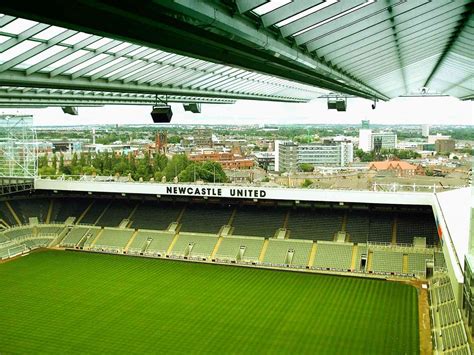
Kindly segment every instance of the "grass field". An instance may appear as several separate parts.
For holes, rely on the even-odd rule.
[[[73,252],[47,251],[34,254],[0,265],[0,353],[158,353],[164,353],[331,354],[415,354],[419,351],[417,292],[412,286],[384,281],[253,269],[173,261]]]

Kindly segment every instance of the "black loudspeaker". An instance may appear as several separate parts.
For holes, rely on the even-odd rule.
[[[183,103],[184,110],[189,112],[196,113],[201,113],[201,104],[199,103],[185,103],[184,105]]]
[[[73,115],[78,115],[78,109],[77,107],[67,106],[66,107],[62,107],[62,109],[63,113]]]
[[[153,108],[151,114],[154,123],[169,123],[171,120],[173,114],[171,108],[171,106],[167,105],[161,105],[159,106],[153,106]]]
[[[336,107],[337,111],[346,111],[346,100],[344,99],[337,99],[336,102]]]
[[[328,98],[327,105],[328,105],[328,109],[336,109],[336,98]]]

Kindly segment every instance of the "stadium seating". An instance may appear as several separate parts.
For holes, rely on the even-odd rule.
[[[50,244],[53,239],[54,238],[33,238],[35,239],[30,239],[25,241],[23,244],[27,246],[30,250],[41,247],[46,247]]]
[[[346,231],[350,236],[350,241],[354,243],[366,243],[368,239],[369,227],[369,219],[370,215],[368,210],[354,210],[347,214]]]
[[[39,235],[56,235],[60,233],[64,227],[63,225],[39,225],[36,227]]]
[[[10,204],[23,224],[29,224],[29,217],[37,217],[40,223],[45,223],[49,207],[49,200],[41,198],[38,199],[12,200],[11,199]]]
[[[353,245],[352,243],[340,243],[320,241],[317,244],[316,254],[313,266],[319,268],[326,268],[338,270],[342,270],[346,271],[351,268]]]
[[[145,229],[166,230],[170,223],[177,221],[178,216],[183,208],[183,205],[179,204],[159,204],[153,201],[143,201],[135,212],[132,218],[132,222],[131,226],[134,228]]]
[[[368,238],[368,242],[391,243],[392,239],[392,227],[394,218],[392,214],[380,212],[372,212],[370,218]]]
[[[99,249],[111,251],[119,251],[123,250],[132,236],[135,230],[128,229],[108,228],[104,228],[103,232],[100,235],[94,245],[94,249]]]
[[[426,260],[434,261],[433,260],[433,253],[409,253],[408,256],[408,272],[410,273],[417,274],[421,273],[424,274],[426,270]]]
[[[31,227],[22,227],[18,228],[8,229],[4,231],[4,236],[5,236],[11,240],[25,238],[25,237],[33,235],[33,228]]]
[[[27,248],[24,244],[19,244],[21,245],[12,245],[0,248],[0,259],[6,259],[20,254],[29,250]]]
[[[437,346],[434,350],[461,354],[465,353],[470,355],[468,341],[464,326],[454,295],[449,277],[441,274],[440,276],[436,276],[430,281],[429,288],[430,301],[431,305],[430,310],[434,324],[432,324],[433,333],[432,335],[435,340],[435,345]]]
[[[93,228],[91,227],[84,235],[82,239],[77,245],[78,247],[89,248],[93,245],[92,244],[101,230],[101,228],[97,227]]]
[[[391,251],[388,249],[373,249],[372,268],[373,272],[392,273],[403,273],[403,252],[395,251]]]
[[[53,200],[53,209],[51,219],[51,221],[58,222],[62,222],[66,221],[70,217],[75,217],[76,221],[92,202],[92,200],[88,199],[84,199],[78,198],[74,200],[74,203],[69,203],[71,202],[58,198]]]
[[[238,235],[254,236],[269,237],[273,237],[276,230],[283,227],[286,211],[282,209],[263,207],[260,208],[252,206],[246,206],[238,209],[233,221],[232,225],[234,228],[233,234]]]
[[[89,224],[94,225],[98,219],[110,202],[111,201],[107,200],[95,199],[91,207],[84,216],[80,223],[85,224]]]
[[[0,201],[0,219],[4,220],[9,226],[11,226],[18,224],[17,223],[7,207],[4,201]]]
[[[60,243],[60,246],[69,247],[75,247],[81,240],[84,236],[90,229],[89,227],[81,226],[74,226],[69,232],[62,240]]]
[[[435,269],[444,269],[446,268],[446,264],[443,252],[441,251],[439,252],[435,252],[434,255],[434,263]]]
[[[438,240],[436,225],[433,216],[427,213],[422,215],[410,213],[398,213],[397,243],[413,244],[413,237],[426,237],[426,245],[434,245],[438,244],[437,240]]]
[[[185,233],[179,233],[178,239],[173,248],[171,252],[171,255],[183,257],[190,257],[209,258],[217,242],[218,236],[209,234]]]
[[[165,255],[175,236],[175,233],[169,232],[148,232],[143,231],[144,235],[148,238],[152,238],[145,250],[145,254],[150,255],[155,255],[159,254],[161,255]]]
[[[180,222],[182,224],[181,231],[203,233],[212,233],[217,234],[222,226],[227,224],[228,222],[234,207],[222,206],[202,205],[188,205]]]
[[[135,236],[128,247],[128,252],[134,254],[138,254],[144,251],[147,246],[147,241],[151,238],[152,240],[154,233],[153,231],[142,230],[138,230],[137,234]]]
[[[265,253],[263,262],[268,264],[277,265],[288,265],[304,267],[307,266],[313,243],[311,241],[297,240],[286,240],[270,239],[269,242],[268,247]]]
[[[223,238],[215,256],[219,260],[241,261],[246,262],[257,262],[262,248],[264,243],[264,238],[248,237],[227,236]],[[240,248],[244,248],[242,252]]]
[[[292,210],[290,216],[287,227],[290,231],[290,239],[299,239],[318,240],[333,241],[335,233],[341,230],[342,224],[343,213],[339,211],[334,211],[318,209],[314,211],[307,209],[299,208],[301,209]]]
[[[120,200],[113,200],[109,207],[105,212],[100,218],[97,224],[104,227],[115,227],[119,226],[120,222],[124,219],[128,218],[133,210],[137,203],[136,201]]]
[[[6,242],[10,240],[3,232],[0,232],[0,244]]]

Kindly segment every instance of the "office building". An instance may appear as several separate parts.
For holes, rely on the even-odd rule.
[[[448,154],[454,151],[455,149],[455,140],[451,139],[437,139],[435,143],[435,149],[438,154]]]
[[[324,144],[299,144],[292,142],[281,142],[275,147],[278,147],[278,154],[275,155],[275,170],[282,172],[289,171],[298,171],[300,164],[309,164],[315,166],[346,166],[353,162],[353,144],[349,142],[345,142]]]
[[[426,124],[425,124],[421,126],[422,136],[424,137],[428,137],[429,135],[430,129],[430,125]]]

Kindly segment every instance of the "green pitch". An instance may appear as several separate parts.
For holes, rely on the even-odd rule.
[[[0,266],[0,353],[164,353],[183,353],[222,354],[226,353],[267,354],[417,354],[419,349],[417,298],[416,289],[406,285],[384,281],[253,269],[119,256],[57,251],[38,252]]]

